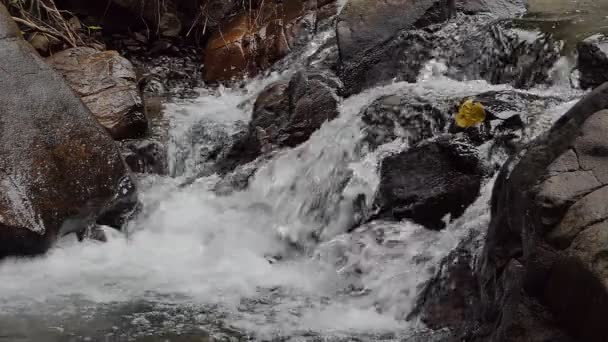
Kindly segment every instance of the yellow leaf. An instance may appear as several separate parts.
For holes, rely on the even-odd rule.
[[[476,125],[482,122],[486,119],[486,112],[482,104],[469,99],[462,104],[455,118],[455,121],[458,126],[462,128],[468,128]]]

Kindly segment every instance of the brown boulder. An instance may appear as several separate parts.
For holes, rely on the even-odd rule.
[[[226,81],[237,77],[252,76],[267,68],[286,55],[296,46],[302,43],[314,30],[316,19],[317,5],[316,1],[287,0],[280,4],[276,3],[261,3],[259,8],[239,14],[216,31],[208,41],[205,53],[205,71],[204,78],[208,81]],[[330,8],[331,4],[322,3],[324,8]]]
[[[135,189],[129,173],[112,139],[94,119],[90,112],[73,92],[60,75],[41,59],[32,47],[20,37],[18,29],[11,19],[4,6],[0,4],[0,258],[12,255],[30,255],[44,253],[60,235],[85,229],[99,217],[119,207],[126,209],[134,206]]]
[[[86,47],[77,47],[60,52],[47,59],[53,68],[61,73],[72,88],[81,98],[97,119],[115,139],[137,138],[146,134],[148,127],[148,123],[143,111],[143,104],[137,86],[134,68],[128,60],[122,57],[115,51],[106,51],[100,52],[94,49]]]

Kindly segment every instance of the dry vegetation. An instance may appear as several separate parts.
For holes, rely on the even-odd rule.
[[[1,0],[9,9],[15,21],[21,25],[23,29],[29,32],[35,32],[46,36],[50,39],[57,39],[67,44],[72,47],[79,45],[82,41],[68,20],[73,16],[69,13],[58,9],[53,0]]]

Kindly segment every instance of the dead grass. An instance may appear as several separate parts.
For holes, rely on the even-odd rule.
[[[59,10],[55,4],[54,0],[1,0],[7,7],[11,13],[14,20],[29,32],[36,32],[62,41],[72,47],[76,47],[83,42],[77,33],[70,25],[68,21],[72,14],[66,11]]]

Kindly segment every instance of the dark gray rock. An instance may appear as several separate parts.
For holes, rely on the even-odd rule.
[[[382,97],[375,101],[362,112],[362,120],[364,124],[365,141],[371,149],[375,149],[379,146],[390,142],[398,138],[404,139],[412,146],[417,144],[442,132],[449,117],[448,106],[442,103],[431,103],[427,100],[408,95],[396,94]]]
[[[297,72],[289,82],[278,82],[265,89],[257,98],[248,130],[236,138],[231,148],[219,160],[218,165],[221,173],[229,172],[237,166],[253,161],[258,157],[277,148],[288,147],[294,147],[304,142],[326,122],[335,119],[338,114],[338,102],[334,89],[326,83],[332,84],[331,80],[327,80],[321,75],[303,72]]]
[[[561,55],[561,43],[548,34],[540,34],[537,27],[524,25],[525,21],[506,19],[496,19],[500,16],[489,9],[485,11],[471,11],[474,15],[459,14],[444,24],[433,20],[422,21],[395,31],[369,48],[356,47],[352,56],[345,54],[345,43],[341,40],[343,36],[349,38],[347,34],[341,34],[338,26],[338,44],[340,53],[339,74],[344,84],[346,95],[351,95],[371,87],[397,81],[416,82],[424,65],[431,59],[445,61],[448,67],[447,75],[456,79],[484,79],[492,83],[499,84],[507,83],[519,88],[526,88],[548,82],[549,72]],[[396,12],[401,16],[403,12]]]
[[[168,170],[167,161],[167,152],[165,146],[158,141],[150,140],[137,140],[125,142],[123,150],[123,155],[127,164],[133,172],[140,173],[156,174],[161,175],[167,174]]]
[[[448,135],[431,142],[422,144],[399,154],[388,157],[383,160],[380,174],[381,180],[377,193],[374,205],[377,211],[375,218],[394,220],[410,219],[430,229],[438,230],[445,228],[444,216],[450,214],[452,219],[459,217],[478,196],[482,180],[484,176],[484,168],[477,155],[477,151],[467,140]]]
[[[430,34],[418,29],[447,20],[454,13],[453,0],[404,0],[385,2],[372,2],[361,0],[348,2],[338,17],[337,24],[337,34],[340,57],[340,76],[344,84],[346,94],[354,94],[372,86],[392,80],[414,82],[423,64],[430,58],[433,46]]]
[[[459,80],[472,79],[483,79],[494,84],[511,84],[517,88],[528,88],[548,82],[549,72],[560,57],[562,45],[560,41],[556,40],[549,34],[540,33],[534,27],[528,28],[521,26],[517,21],[509,20],[490,21],[470,33],[464,40],[458,35],[445,39],[442,46],[454,39],[458,39],[450,49],[446,49],[446,54],[442,56],[447,60],[449,76]],[[466,25],[463,30],[468,31]]]
[[[433,43],[433,35],[425,31],[419,30],[408,30],[397,34],[394,38],[369,50],[348,62],[341,56],[339,74],[344,84],[345,94],[350,95],[358,93],[365,89],[395,81],[415,82],[424,64],[432,57]]]
[[[532,122],[535,116],[545,111],[548,106],[555,105],[561,101],[556,98],[539,96],[513,90],[493,91],[482,93],[465,98],[459,97],[442,97],[430,99],[414,95],[406,90],[401,92],[379,98],[361,112],[365,137],[364,142],[373,150],[379,146],[400,138],[411,146],[448,130],[451,133],[462,133],[468,137],[474,145],[480,145],[491,140],[496,147],[506,147],[507,153],[513,153],[525,137],[523,131],[526,121]],[[456,126],[453,119],[458,110],[461,103],[467,99],[471,99],[482,104],[488,114],[486,125],[466,129],[462,129]]]
[[[18,29],[4,7],[0,6],[0,86],[0,256],[41,254],[48,250],[60,235],[83,230],[103,214],[123,213],[126,208],[132,209],[136,202],[135,186],[114,142],[61,77],[40,58],[30,45],[21,38]]]
[[[484,12],[490,13],[499,18],[513,18],[521,16],[526,12],[527,0],[456,0],[456,10],[469,14]]]
[[[518,156],[505,166],[497,180],[492,199],[492,218],[478,271],[480,281],[485,324],[494,327],[491,341],[527,340],[532,341],[546,341],[549,336],[559,336],[548,340],[567,341],[565,335],[584,341],[605,341],[608,294],[605,281],[608,277],[605,265],[608,241],[603,193],[608,181],[604,173],[608,166],[604,151],[608,150],[608,144],[605,133],[608,127],[608,85],[603,85],[585,97],[569,111],[545,134],[532,143]],[[504,294],[506,283],[514,284],[512,290],[517,296]],[[508,331],[520,331],[517,340],[507,337]],[[517,264],[518,272],[509,272],[513,264]]]
[[[580,74],[580,85],[583,89],[594,88],[608,81],[608,37],[600,34],[597,34],[578,43],[577,47],[578,57],[578,61],[577,63]]]
[[[479,295],[478,280],[476,276],[474,267],[476,252],[480,247],[481,243],[477,236],[471,236],[461,242],[459,246],[443,259],[435,276],[429,281],[424,290],[417,300],[417,304],[409,319],[420,318],[426,326],[434,330],[446,328],[458,335],[465,335],[475,330],[478,319]]]
[[[362,0],[352,0],[347,3],[338,17],[337,26],[337,33],[341,59],[343,64],[348,65],[356,63],[359,58],[387,41],[401,31],[415,26],[417,22],[424,19],[430,23],[446,20],[449,16],[448,1],[444,0],[402,0],[386,2],[373,2]]]

